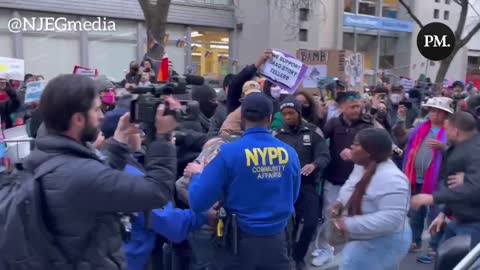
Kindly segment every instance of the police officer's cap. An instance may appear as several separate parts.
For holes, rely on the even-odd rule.
[[[273,103],[271,98],[262,93],[252,93],[245,97],[242,103],[241,108],[242,116],[249,120],[260,120],[273,114]]]

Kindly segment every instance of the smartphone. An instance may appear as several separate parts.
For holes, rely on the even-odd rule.
[[[408,101],[402,101],[398,104],[401,106],[404,106],[405,108],[410,109],[412,108],[412,102]]]

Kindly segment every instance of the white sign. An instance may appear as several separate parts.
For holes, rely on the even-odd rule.
[[[24,71],[24,60],[22,59],[10,58],[4,57],[0,57],[0,78],[10,80],[16,80],[23,81],[25,72]]]
[[[403,88],[405,91],[409,91],[410,89],[414,88],[414,81],[406,78],[401,78],[399,81],[399,83]]]
[[[276,84],[280,87],[287,90],[292,94],[298,87],[298,86],[303,79],[307,69],[306,65],[299,60],[292,56],[287,53],[277,50],[273,50],[273,55],[271,59],[265,63],[260,73]]]
[[[25,96],[25,100],[24,103],[38,102],[40,99],[44,89],[48,82],[46,81],[34,81],[36,82],[31,82],[27,84],[27,88]]]
[[[319,81],[327,76],[327,66],[325,65],[309,65],[303,82],[303,87],[308,88],[316,88],[318,87],[318,83]]]

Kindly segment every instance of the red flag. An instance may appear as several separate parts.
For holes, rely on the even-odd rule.
[[[157,81],[168,81],[169,79],[169,71],[168,56],[164,56],[162,59],[158,71],[159,69],[157,76]]]

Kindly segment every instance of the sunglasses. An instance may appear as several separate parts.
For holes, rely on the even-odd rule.
[[[356,100],[362,99],[361,98],[361,96],[359,95],[349,95],[348,97],[347,95],[347,100],[351,101]]]

